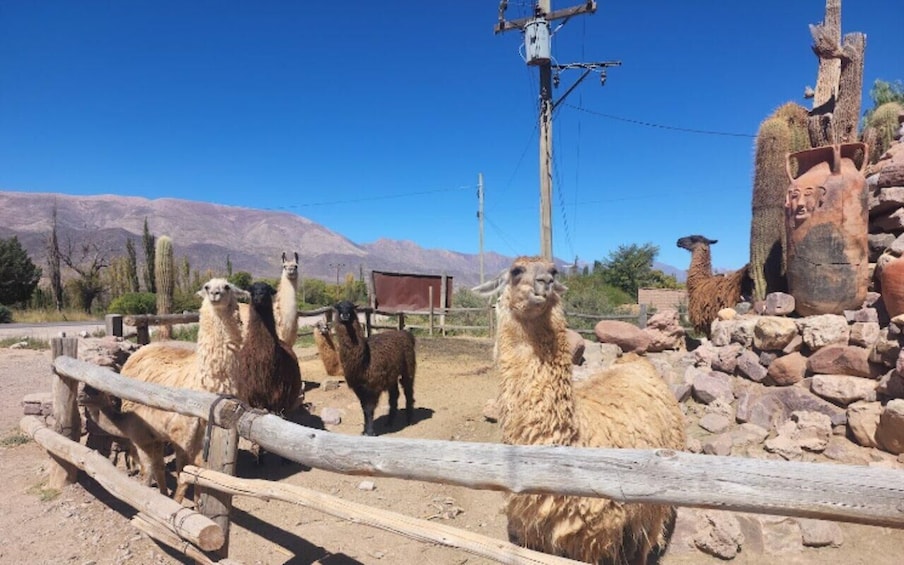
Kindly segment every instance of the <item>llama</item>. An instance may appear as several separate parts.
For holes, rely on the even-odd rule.
[[[104,435],[116,440],[120,447],[112,459],[113,464],[117,466],[120,453],[126,453],[125,461],[127,469],[132,475],[136,461],[141,466],[140,473],[146,482],[150,482],[152,470],[144,465],[148,462],[142,461],[131,437],[137,437],[145,446],[157,443],[149,425],[132,413],[125,414],[121,412],[122,399],[85,384],[80,392],[78,402],[84,408],[86,427],[89,435],[88,446],[91,447],[91,436]],[[165,481],[165,477],[152,477],[159,482]]]
[[[614,366],[575,386],[572,380],[572,362],[561,295],[567,288],[556,280],[557,272],[553,263],[537,257],[520,257],[495,280],[473,289],[485,295],[501,291],[497,303],[496,363],[502,380],[499,400],[503,442],[518,445],[559,445],[584,447],[685,449],[684,421],[678,403],[653,366],[643,358]],[[513,542],[535,550],[588,562],[644,563],[650,555],[664,550],[675,513],[673,506],[617,502],[609,499],[568,496],[529,494],[509,496],[506,508],[509,536]]]
[[[320,358],[328,376],[342,376],[343,372],[338,353],[330,331],[329,325],[321,321],[317,321],[314,326],[313,337],[319,353]]]
[[[294,260],[288,260],[284,251],[281,258],[282,262],[282,273],[279,283],[274,307],[277,331],[280,340],[291,349],[294,345],[298,336],[297,298],[298,278],[298,253],[294,252]]]
[[[752,281],[748,272],[748,265],[726,275],[713,275],[712,270],[710,246],[718,242],[699,235],[691,235],[677,239],[677,246],[690,251],[692,255],[686,282],[688,297],[688,316],[696,331],[709,336],[711,331],[711,325],[720,310],[733,307],[752,291]]]
[[[159,342],[146,345],[134,353],[122,367],[122,374],[135,379],[167,386],[201,390],[222,394],[236,394],[235,383],[242,337],[237,312],[237,299],[249,294],[223,279],[210,279],[197,294],[202,297],[197,346],[193,348],[175,342]],[[148,464],[162,494],[167,494],[164,471],[162,443],[171,442],[176,452],[176,474],[187,464],[201,465],[200,459],[205,421],[198,418],[172,413],[127,400],[122,402],[122,413],[134,415],[147,423],[153,433],[153,442],[144,437],[129,436],[138,450],[143,466]],[[173,499],[182,502],[189,484],[179,480]]]
[[[257,282],[250,287],[251,304],[246,325],[243,329],[242,344],[239,357],[240,361],[240,377],[237,382],[238,397],[254,408],[260,408],[281,415],[290,410],[299,402],[302,391],[302,383],[300,370],[297,358],[292,349],[279,339],[273,310],[273,295],[277,293],[269,284]]]
[[[410,332],[402,330],[391,330],[365,338],[360,325],[355,305],[347,300],[335,305],[338,323],[335,328],[339,357],[346,381],[358,398],[362,408],[364,417],[363,435],[374,436],[373,414],[383,390],[388,391],[390,408],[388,419],[392,425],[397,412],[399,393],[398,385],[400,380],[405,393],[407,423],[411,425],[414,413],[414,384],[416,369],[415,338]]]

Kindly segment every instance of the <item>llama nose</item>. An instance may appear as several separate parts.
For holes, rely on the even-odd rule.
[[[544,277],[542,278],[538,278],[535,282],[534,288],[537,295],[546,296],[549,292],[552,285],[552,278]]]

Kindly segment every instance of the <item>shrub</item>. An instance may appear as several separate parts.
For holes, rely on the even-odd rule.
[[[129,315],[156,314],[156,294],[144,292],[142,293],[126,293],[113,300],[108,308],[108,312]]]
[[[0,305],[0,323],[12,323],[12,311],[7,307],[1,304]]]

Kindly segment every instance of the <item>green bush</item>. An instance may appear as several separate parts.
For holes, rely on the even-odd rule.
[[[113,300],[108,308],[108,312],[127,315],[156,314],[156,297],[155,293],[141,292],[139,293],[126,293]]]
[[[196,312],[200,309],[201,304],[201,300],[195,292],[184,292],[176,291],[174,294],[172,307],[173,313]]]
[[[0,305],[0,323],[11,323],[13,318],[12,315],[12,311],[7,307],[1,304]]]

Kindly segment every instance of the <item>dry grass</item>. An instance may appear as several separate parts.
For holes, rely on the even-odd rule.
[[[38,310],[31,309],[27,310],[13,310],[13,321],[17,323],[44,323],[66,321],[79,321],[90,322],[97,321],[97,317],[79,310],[68,309],[60,312],[54,309],[42,309]]]

